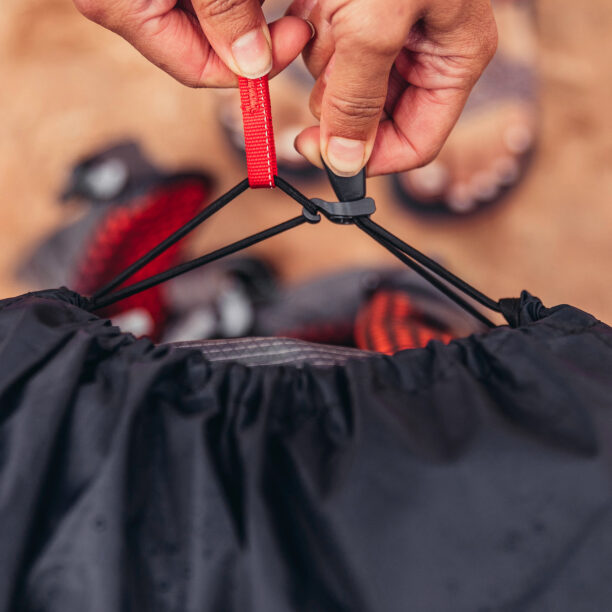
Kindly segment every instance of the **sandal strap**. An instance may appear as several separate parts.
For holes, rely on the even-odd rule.
[[[531,102],[535,101],[537,94],[537,72],[535,66],[522,63],[508,57],[498,52],[487,68],[472,92],[463,113],[472,113],[502,100],[514,100]]]

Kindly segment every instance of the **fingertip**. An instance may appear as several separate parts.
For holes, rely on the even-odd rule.
[[[321,159],[320,136],[320,131],[318,127],[311,127],[302,131],[296,138],[294,144],[295,148],[305,159],[318,168],[323,169],[323,165]]]
[[[234,62],[234,69],[243,77],[254,79],[262,77],[268,74],[271,70],[273,66],[273,61],[271,45],[271,39],[267,24],[250,31],[238,38],[232,45],[231,49]]]
[[[284,44],[289,42],[293,42],[294,46],[298,47],[300,53],[313,36],[314,25],[309,21],[298,17],[290,16],[285,16],[269,24],[269,30],[273,47],[279,43]]]
[[[273,66],[271,76],[275,76],[290,64],[300,54],[311,39],[312,31],[310,25],[304,20],[297,17],[288,16],[283,17],[269,25],[272,44]]]

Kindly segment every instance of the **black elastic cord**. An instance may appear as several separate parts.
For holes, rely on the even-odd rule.
[[[247,178],[241,182],[208,206],[191,220],[150,251],[145,255],[129,266],[112,280],[97,291],[92,297],[92,301],[97,304],[103,296],[108,294],[165,251],[192,231],[202,223],[224,207],[249,188],[249,183]]]
[[[93,298],[89,308],[93,311],[111,305],[119,301],[197,268],[247,248],[265,240],[308,222],[304,216],[299,216],[217,250],[198,258],[175,267],[169,270],[115,292],[99,299]]]
[[[363,231],[380,244],[401,261],[417,273],[429,283],[471,315],[488,327],[493,328],[498,327],[477,309],[419,264],[411,259],[406,255],[369,228],[362,222],[366,219],[356,219],[355,224]]]
[[[371,235],[375,234],[391,245],[443,279],[477,302],[489,309],[496,312],[501,312],[499,304],[467,283],[433,260],[395,236],[373,221],[368,218],[358,218],[358,225],[364,230],[369,230],[367,233]]]
[[[497,326],[470,304],[464,300],[447,286],[429,273],[426,269],[430,270],[455,287],[482,305],[496,312],[501,312],[498,303],[476,289],[421,252],[401,240],[367,217],[354,217],[354,223],[407,265],[463,308],[486,325],[492,327]],[[299,203],[307,210],[316,214],[318,210],[312,201],[283,179],[277,176],[275,180],[276,186]],[[414,260],[422,265],[417,265]]]
[[[247,178],[210,205],[190,221],[145,255],[135,262],[92,296],[89,309],[95,310],[105,307],[197,268],[242,250],[312,220],[303,215],[292,219],[227,246],[117,291],[111,292],[142,268],[250,187]],[[496,312],[501,312],[500,307],[497,303],[425,255],[392,234],[366,216],[353,217],[354,223],[362,230],[467,312],[489,327],[497,326],[443,282],[444,280],[480,304]],[[319,217],[316,204],[283,179],[277,176],[274,183],[312,216]]]
[[[307,211],[313,215],[318,215],[318,208],[311,200],[290,184],[279,176],[275,176],[275,185],[291,198],[303,206]]]

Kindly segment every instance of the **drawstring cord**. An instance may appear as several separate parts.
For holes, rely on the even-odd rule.
[[[233,254],[306,223],[317,224],[324,215],[334,223],[353,224],[369,236],[480,322],[492,328],[497,326],[472,304],[455,292],[452,287],[482,306],[497,313],[502,311],[499,304],[430,258],[370,219],[375,209],[373,200],[365,197],[365,170],[355,177],[345,178],[336,176],[327,168],[328,174],[339,201],[331,202],[307,197],[278,175],[267,77],[255,80],[239,79],[245,137],[248,177],[213,202],[191,220],[93,294],[88,304],[91,311],[106,307],[199,267]],[[132,285],[117,289],[137,272],[247,190],[249,188],[278,188],[302,207],[302,214],[272,227]]]

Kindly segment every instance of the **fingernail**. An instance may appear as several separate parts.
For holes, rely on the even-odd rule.
[[[327,148],[327,156],[330,166],[334,173],[340,176],[354,176],[361,170],[364,164],[366,147],[365,142],[341,137],[330,137]]]
[[[494,172],[488,170],[484,170],[475,173],[469,183],[471,191],[476,198],[481,201],[489,201],[494,199],[499,193],[501,187]]]
[[[307,23],[311,30],[311,35],[310,40],[312,40],[315,38],[316,34],[316,29],[314,25],[310,20],[306,19],[303,20]]]
[[[521,155],[527,152],[532,147],[534,140],[534,136],[533,132],[528,125],[515,124],[506,129],[503,136],[505,145],[510,152],[516,155]]]
[[[253,30],[244,35],[233,43],[232,48],[232,54],[238,70],[242,76],[253,79],[262,77],[270,72],[273,63],[270,43],[268,38],[265,34],[263,28]]]

